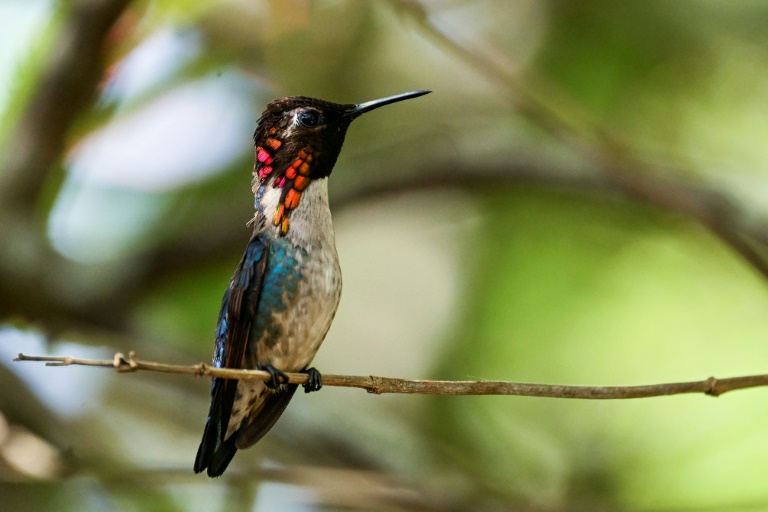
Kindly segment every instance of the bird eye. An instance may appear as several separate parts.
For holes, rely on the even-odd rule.
[[[316,127],[320,122],[320,115],[317,111],[311,110],[306,110],[298,113],[298,121],[303,125],[307,127]]]

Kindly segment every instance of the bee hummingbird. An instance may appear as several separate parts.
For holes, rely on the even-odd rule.
[[[221,476],[237,451],[249,447],[261,439],[273,426],[285,409],[298,386],[287,383],[285,372],[304,372],[308,374],[305,392],[319,390],[322,385],[320,372],[308,367],[329,329],[339,303],[341,292],[341,276],[328,200],[328,180],[342,147],[347,129],[355,118],[381,106],[424,95],[431,91],[415,91],[358,104],[339,104],[303,96],[282,98],[271,102],[261,116],[254,134],[255,154],[252,188],[255,198],[255,214],[252,220],[253,232],[244,254],[223,297],[216,328],[213,361],[215,367],[260,369],[271,373],[270,381],[212,378],[210,410],[194,465],[196,474],[205,470],[210,477]]]

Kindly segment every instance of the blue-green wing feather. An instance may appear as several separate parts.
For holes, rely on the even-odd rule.
[[[267,238],[257,234],[252,238],[223,298],[217,323],[213,365],[217,367],[242,368],[244,364],[244,356],[249,348],[251,329],[254,322],[269,252],[269,242]],[[225,440],[227,430],[237,389],[238,381],[231,379],[212,378],[211,405],[202,440],[198,450],[194,466],[195,472],[199,473],[206,469],[209,476],[218,476],[222,474],[237,450],[235,444],[236,434]]]

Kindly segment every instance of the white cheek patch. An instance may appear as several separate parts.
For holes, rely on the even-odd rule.
[[[285,131],[286,136],[288,136],[299,126],[299,122],[298,118],[299,110],[297,109],[290,112],[290,121]]]

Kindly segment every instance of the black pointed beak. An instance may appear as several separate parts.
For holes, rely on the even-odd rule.
[[[418,90],[370,101],[356,105],[351,109],[347,111],[346,115],[352,119],[354,119],[365,113],[383,106],[397,102],[425,95],[431,92],[427,90]]]

